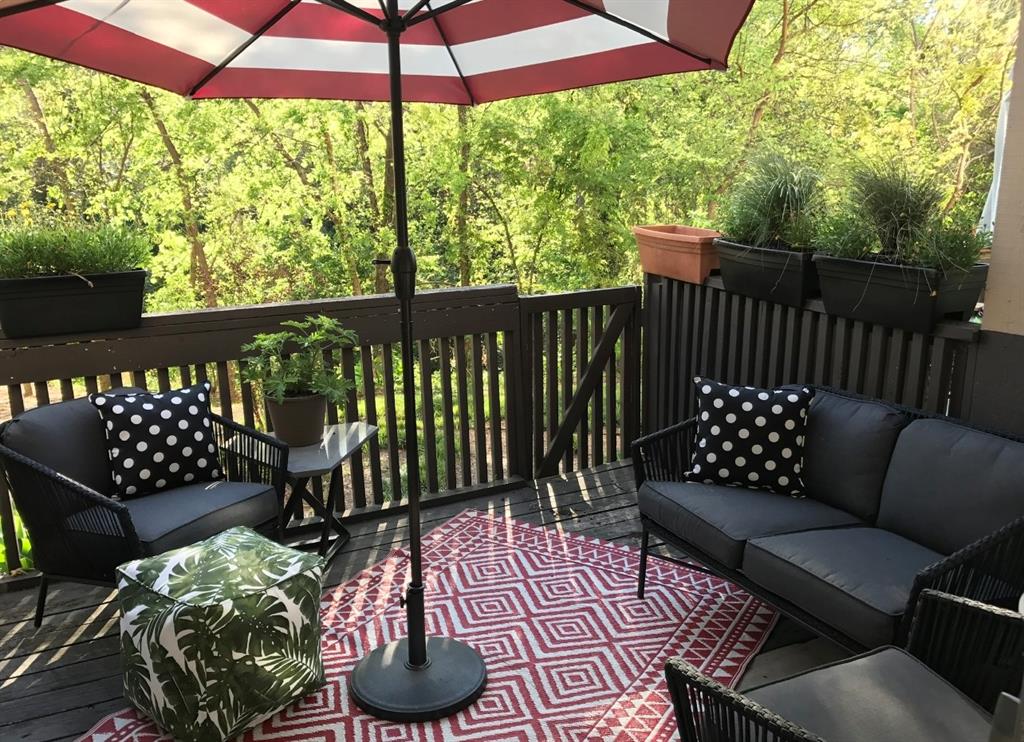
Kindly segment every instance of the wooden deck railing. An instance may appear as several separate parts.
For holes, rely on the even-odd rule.
[[[648,430],[656,430],[695,414],[693,376],[704,375],[729,383],[766,387],[788,383],[809,383],[834,387],[958,417],[970,381],[971,353],[981,327],[967,322],[940,322],[933,334],[925,335],[827,315],[819,299],[802,308],[793,308],[725,292],[718,277],[698,286],[648,274],[646,284],[644,353],[645,371],[644,419]]]
[[[640,288],[634,287],[521,297],[513,286],[494,286],[420,292],[414,303],[421,480],[427,493],[443,493],[449,499],[478,494],[481,489],[512,486],[539,473],[544,475],[628,456],[628,444],[639,428],[639,344]],[[34,406],[69,399],[105,388],[128,385],[164,390],[209,379],[214,385],[214,411],[258,428],[266,428],[263,406],[248,383],[240,383],[241,346],[259,332],[274,330],[281,321],[318,313],[336,317],[360,336],[360,347],[345,349],[332,358],[355,385],[344,406],[329,410],[330,421],[362,419],[381,427],[380,437],[350,461],[344,475],[344,510],[353,511],[403,507],[407,497],[397,303],[392,296],[373,296],[148,315],[139,329],[109,334],[0,341],[0,420]],[[0,480],[0,518],[9,569],[20,565],[9,496]]]

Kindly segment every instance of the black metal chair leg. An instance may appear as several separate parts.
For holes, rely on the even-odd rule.
[[[646,575],[648,551],[649,545],[649,530],[644,526],[642,530],[641,551],[639,566],[639,572],[637,596],[639,600],[644,598]]]
[[[40,579],[39,592],[38,590],[37,604],[34,619],[34,627],[40,628],[44,612],[48,586],[48,579],[46,575],[42,575]]]

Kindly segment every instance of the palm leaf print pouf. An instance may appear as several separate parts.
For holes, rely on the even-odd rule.
[[[126,563],[118,568],[118,598],[121,610],[121,645],[126,698],[174,738],[186,742],[219,742],[233,737],[324,684],[319,607],[324,565],[322,558],[283,547],[246,528],[233,528],[203,542],[152,557]]]

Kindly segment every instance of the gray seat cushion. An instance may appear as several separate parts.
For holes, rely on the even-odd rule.
[[[751,699],[788,720],[831,742],[987,742],[991,726],[990,716],[937,674],[902,650],[887,647],[849,660],[817,669],[744,693]]]
[[[809,411],[804,452],[804,467],[802,475],[806,495],[853,514],[872,525],[878,513],[883,483],[898,435],[909,421],[908,417],[897,409],[878,402],[857,400],[824,391],[817,391]]]
[[[738,568],[742,561],[745,544],[750,538],[811,529],[860,524],[854,516],[813,500],[739,488],[690,482],[663,482],[649,481],[642,485],[637,495],[640,513],[728,567]]]
[[[262,484],[222,481],[216,481],[189,485],[125,501],[145,553],[152,555],[200,541],[235,526],[259,526],[278,516],[278,497],[275,489]],[[90,532],[90,510],[69,517],[68,527],[84,532]]]
[[[877,524],[944,554],[949,554],[1024,515],[1024,444],[995,435],[978,431],[946,420],[925,419],[912,422],[900,435],[886,476]]]
[[[113,493],[113,483],[102,422],[97,411],[85,397],[31,409],[20,414],[4,428],[1,443],[11,449],[50,468],[57,472],[102,494],[109,495]],[[117,394],[142,391],[136,388],[111,390]]]
[[[756,583],[841,631],[867,647],[876,647],[894,642],[915,576],[923,568],[941,559],[942,555],[895,534],[880,529],[863,527],[789,534],[756,539],[748,543],[742,565],[743,572]]]

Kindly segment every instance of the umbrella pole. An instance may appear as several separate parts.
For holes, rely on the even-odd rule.
[[[426,637],[424,595],[422,574],[419,495],[420,489],[412,325],[412,300],[415,290],[416,258],[409,244],[404,144],[400,38],[405,26],[395,0],[388,0],[388,17],[384,24],[388,38],[392,143],[395,189],[396,245],[391,262],[396,296],[399,302],[404,409],[405,415],[409,528],[410,534],[410,581],[403,599],[407,613],[407,637],[377,648],[365,656],[353,670],[350,687],[354,701],[366,712],[379,718],[395,721],[428,721],[450,715],[473,703],[482,693],[486,684],[486,668],[480,655],[466,644],[446,637]]]

